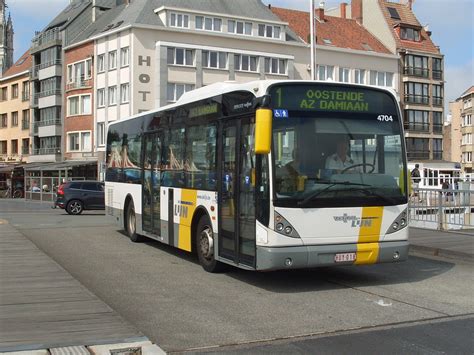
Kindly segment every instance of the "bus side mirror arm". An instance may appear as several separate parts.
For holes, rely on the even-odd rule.
[[[267,108],[260,108],[256,110],[255,139],[255,154],[266,154],[270,153],[271,148],[272,126],[272,110]]]

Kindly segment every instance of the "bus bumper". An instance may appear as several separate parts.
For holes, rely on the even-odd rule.
[[[399,262],[407,260],[409,243],[406,239],[405,241],[384,242],[379,242],[375,257],[369,258],[365,258],[365,256],[360,254],[361,247],[356,244],[324,245],[316,245],[292,247],[267,247],[257,246],[257,270],[266,271],[271,270],[288,269],[307,268],[325,266],[344,265],[367,264]],[[336,262],[336,254],[342,253],[356,253],[357,257],[355,261]]]

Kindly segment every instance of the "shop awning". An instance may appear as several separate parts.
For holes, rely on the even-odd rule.
[[[93,165],[97,164],[97,160],[88,160],[90,161],[81,160],[77,161],[71,160],[70,161],[66,161],[58,163],[50,163],[32,164],[24,167],[26,171],[49,171],[66,170],[70,168],[75,167],[89,165]]]

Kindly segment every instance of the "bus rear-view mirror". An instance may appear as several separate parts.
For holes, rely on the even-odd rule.
[[[272,125],[272,110],[263,108],[256,110],[256,117],[255,140],[255,154],[269,154],[271,147]]]

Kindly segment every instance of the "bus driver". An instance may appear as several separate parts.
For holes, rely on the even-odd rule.
[[[349,147],[349,142],[347,138],[342,138],[337,142],[336,149],[335,153],[327,157],[325,164],[325,168],[334,172],[340,173],[341,171],[357,164],[350,156],[348,153]]]

